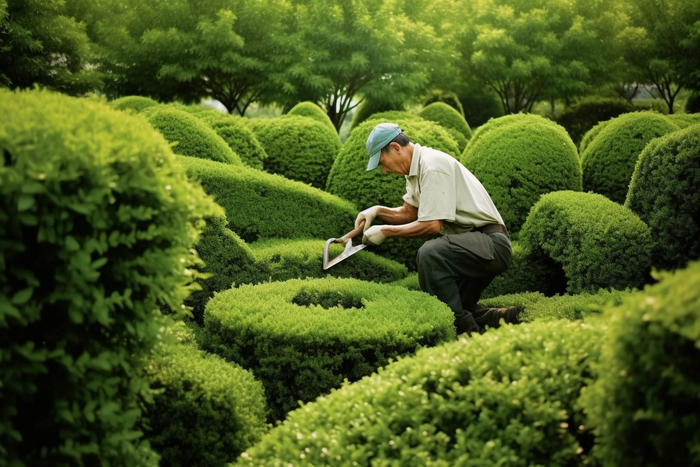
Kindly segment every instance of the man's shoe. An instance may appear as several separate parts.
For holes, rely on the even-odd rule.
[[[500,326],[500,320],[502,319],[509,324],[520,324],[519,316],[520,310],[516,307],[512,306],[507,308],[491,308],[479,313],[476,313],[476,321],[483,329],[487,326],[491,328],[496,328]]]
[[[461,317],[454,320],[454,325],[458,336],[465,333],[470,337],[473,332],[478,334],[479,330],[479,325],[475,322],[474,318],[471,313],[467,313],[467,314]]]

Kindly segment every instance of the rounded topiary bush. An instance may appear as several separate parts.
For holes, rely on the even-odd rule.
[[[521,243],[534,257],[552,260],[560,266],[566,279],[566,291],[570,293],[595,292],[601,289],[623,289],[643,286],[651,261],[651,238],[648,226],[628,209],[598,194],[563,191],[543,195],[530,212],[521,232]]]
[[[467,122],[459,112],[449,105],[443,102],[435,102],[423,108],[418,114],[422,118],[439,124],[450,133],[458,144],[460,153],[464,150],[468,142],[472,135],[471,130]]]
[[[248,119],[246,122],[262,145],[268,157],[263,161],[264,169],[268,172],[281,175],[292,180],[303,182],[320,189],[324,189],[328,173],[342,145],[337,133],[329,128],[324,124],[312,118],[300,116],[290,116],[283,118],[263,119],[265,118]]]
[[[618,203],[623,204],[625,200],[634,168],[640,154],[649,141],[655,138],[677,130],[677,126],[669,121],[665,116],[652,112],[634,112],[617,117],[608,123],[588,145],[581,155],[581,162],[583,173],[583,191],[591,191],[601,194]]]
[[[576,406],[580,390],[585,385],[590,366],[598,357],[601,338],[601,330],[580,322],[552,321],[505,326],[471,338],[420,351],[414,357],[404,358],[381,369],[375,374],[333,392],[290,413],[286,421],[274,428],[258,443],[243,454],[235,465],[281,466],[285,465],[364,466],[378,465],[429,466],[475,465],[483,466],[525,465],[570,466],[580,464],[580,454],[588,445],[588,439],[580,429],[584,418]]]
[[[464,118],[464,108],[457,94],[453,92],[447,91],[437,90],[433,90],[423,103],[423,106],[426,107],[434,103],[439,102],[444,103],[455,109],[462,118]]]
[[[253,372],[264,385],[272,420],[282,420],[288,411],[298,407],[298,401],[307,402],[340,386],[345,379],[356,381],[388,363],[390,358],[414,353],[420,346],[432,346],[455,338],[453,323],[454,316],[449,308],[435,298],[419,292],[410,292],[400,287],[349,279],[324,278],[271,283],[242,287],[218,294],[209,302],[205,314],[205,327],[201,341],[202,348],[237,363]]]
[[[579,156],[581,156],[588,146],[597,136],[613,119],[609,120],[600,122],[595,125],[589,130],[584,134],[579,145]]]
[[[264,162],[267,158],[266,152],[251,130],[247,126],[243,117],[233,116],[217,111],[209,111],[207,112],[200,112],[194,115],[207,124],[224,140],[231,150],[239,156],[244,164],[250,167],[260,170],[264,170]]]
[[[150,125],[161,133],[170,143],[176,143],[172,149],[175,154],[206,159],[236,165],[243,165],[240,157],[235,153],[218,134],[206,124],[185,111],[175,109],[168,106],[162,106],[147,114]]]
[[[676,125],[680,128],[683,129],[693,125],[700,124],[700,113],[688,114],[675,113],[670,115],[666,115],[666,118]]]
[[[700,126],[696,125],[668,135],[653,141],[642,151],[633,175],[625,205],[639,216],[649,226],[654,245],[652,256],[652,264],[658,268],[673,269],[685,266],[688,260],[700,258]]]
[[[576,149],[568,135],[562,127],[540,116],[523,114],[518,116],[507,117],[491,120],[477,131],[474,137],[475,141],[470,143],[462,156],[462,162],[483,184],[497,207],[511,235],[518,233],[530,209],[541,195],[554,191],[566,190],[581,191],[581,170]]]
[[[266,431],[266,407],[262,384],[254,379],[252,373],[217,356],[209,354],[197,349],[192,332],[180,321],[173,325],[174,329],[170,331],[173,341],[163,342],[156,347],[147,371],[152,387],[156,392],[153,402],[147,406],[150,420],[147,436],[153,447],[161,456],[161,465],[184,465],[201,467],[218,466],[234,461],[243,451],[257,442]],[[178,342],[175,336],[186,339],[186,342]]]
[[[337,131],[331,120],[324,110],[321,107],[314,103],[309,101],[305,101],[297,104],[288,111],[286,115],[291,116],[295,115],[309,117],[327,126],[332,131],[337,134]]]
[[[700,359],[700,263],[692,262],[686,270],[660,274],[661,282],[625,299],[622,307],[608,309],[606,314],[607,332],[603,342],[601,359],[593,368],[594,382],[584,393],[582,401],[588,416],[588,425],[598,437],[594,451],[603,466],[687,466],[700,464],[700,372],[697,364]]]
[[[42,91],[12,93],[0,90],[0,113],[13,116],[0,121],[0,150],[4,156],[0,172],[0,340],[0,398],[4,407],[0,414],[0,457],[10,465],[157,465],[157,460],[136,425],[142,414],[142,401],[150,397],[147,379],[143,373],[144,360],[160,338],[159,306],[180,310],[193,278],[197,277],[189,268],[198,261],[192,249],[202,227],[202,216],[216,213],[216,206],[200,187],[189,182],[164,139],[142,117],[117,111],[106,105]]]
[[[388,122],[419,121],[423,121],[423,118],[417,115],[407,111],[399,110],[388,110],[390,111],[377,112],[372,114],[365,119],[365,121],[372,120],[376,124],[383,122]]]
[[[637,109],[632,103],[622,98],[597,98],[585,99],[571,106],[556,118],[556,122],[564,127],[571,137],[574,143],[578,146],[586,132],[601,121],[606,121],[625,113],[633,112]]]
[[[150,107],[159,106],[160,104],[154,100],[147,97],[137,96],[126,96],[112,101],[109,104],[114,108],[118,110],[125,110],[130,109],[139,114],[144,109]]]
[[[365,121],[371,116],[379,113],[388,112],[404,112],[404,105],[402,104],[393,103],[380,100],[371,99],[364,97],[362,101],[356,109],[354,113],[350,128],[350,133],[358,126]]]

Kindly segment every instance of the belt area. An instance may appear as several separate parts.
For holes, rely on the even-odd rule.
[[[474,230],[481,232],[485,234],[497,233],[502,233],[510,238],[509,234],[505,226],[501,224],[488,224],[477,228]]]

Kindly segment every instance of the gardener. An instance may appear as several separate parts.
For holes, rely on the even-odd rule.
[[[454,312],[457,334],[483,332],[486,326],[497,327],[502,318],[507,323],[517,323],[519,310],[515,307],[503,308],[487,308],[478,304],[481,293],[497,275],[508,268],[512,255],[509,235],[498,211],[485,189],[478,179],[457,160],[443,152],[411,142],[397,124],[383,123],[376,126],[367,139],[366,146],[369,156],[368,171],[373,170],[379,165],[384,173],[404,175],[407,180],[403,206],[395,208],[373,206],[359,213],[355,225],[365,221],[363,244],[379,245],[388,237],[413,237],[443,235],[425,242],[418,251],[417,260],[419,283],[422,290],[446,303]],[[388,224],[370,226],[376,217]]]

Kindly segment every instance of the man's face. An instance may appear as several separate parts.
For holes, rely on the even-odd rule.
[[[384,173],[391,173],[400,175],[404,175],[400,165],[401,160],[399,152],[395,147],[401,147],[396,143],[392,143],[389,147],[388,151],[381,153],[379,161],[379,165]]]

